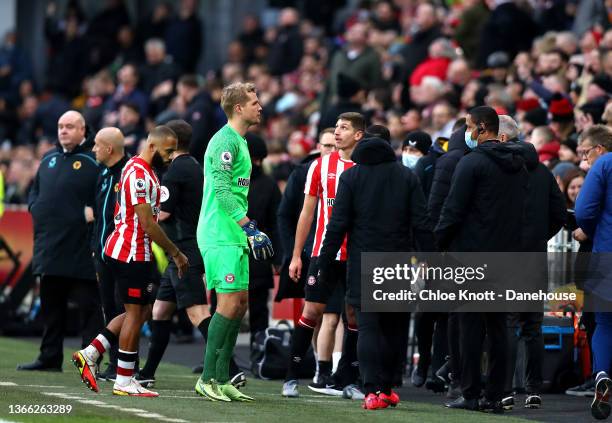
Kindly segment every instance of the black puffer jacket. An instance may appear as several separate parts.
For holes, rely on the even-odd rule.
[[[459,162],[453,176],[450,191],[443,207],[439,222],[434,231],[441,250],[457,252],[509,252],[522,250],[521,236],[523,232],[522,219],[528,192],[528,174],[522,152],[496,141],[485,141]]]
[[[437,159],[434,173],[428,200],[428,210],[429,216],[434,226],[439,222],[442,207],[450,189],[451,180],[458,162],[463,156],[471,151],[465,143],[465,138],[464,136],[466,129],[465,125],[450,136],[448,152]]]
[[[553,175],[546,166],[539,162],[537,153],[534,146],[530,143],[511,141],[506,145],[521,152],[525,160],[527,169],[529,173],[528,200],[525,205],[525,213],[523,217],[522,246],[524,252],[547,252],[547,241],[554,236],[567,221],[567,212],[564,198]]]
[[[326,229],[325,237],[319,258],[320,270],[324,273],[336,256],[346,234],[348,234],[347,300],[349,304],[360,305],[360,288],[361,252],[376,252],[409,251],[413,250],[413,233],[417,243],[422,251],[433,251],[434,246],[430,223],[427,216],[423,192],[415,174],[396,160],[394,152],[388,142],[377,138],[362,140],[353,151],[352,158],[356,165],[342,173],[340,179],[332,215]]]

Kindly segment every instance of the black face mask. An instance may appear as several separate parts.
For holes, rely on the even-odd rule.
[[[163,159],[159,152],[157,152],[153,155],[151,166],[157,169],[162,169],[166,167],[166,164]]]

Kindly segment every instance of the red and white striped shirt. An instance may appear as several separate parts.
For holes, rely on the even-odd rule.
[[[156,222],[160,211],[160,184],[157,177],[147,162],[138,157],[133,157],[126,164],[122,171],[120,185],[115,208],[115,229],[107,239],[104,250],[104,254],[117,260],[128,263],[133,261],[142,262],[147,262],[152,260],[151,240],[140,224],[134,206],[138,204],[150,204]]]
[[[312,257],[318,257],[325,237],[326,227],[330,219],[340,177],[343,171],[353,166],[355,162],[341,159],[338,151],[317,159],[310,165],[307,176],[304,193],[319,198],[317,223],[315,236],[312,253]],[[346,245],[348,244],[346,236],[336,258],[338,260],[345,261],[347,257]]]

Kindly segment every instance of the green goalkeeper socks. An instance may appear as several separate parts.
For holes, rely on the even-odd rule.
[[[221,357],[228,332],[230,332],[233,326],[233,321],[225,317],[219,313],[214,313],[209,325],[207,345],[206,346],[204,361],[204,367],[202,375],[202,379],[205,381],[209,381],[210,379],[214,379],[217,373],[217,363]]]
[[[232,358],[234,349],[237,339],[241,323],[241,319],[237,319],[235,320],[228,320],[229,326],[223,345],[222,349],[217,359],[216,368],[216,380],[221,384],[227,383],[229,380],[229,365]]]

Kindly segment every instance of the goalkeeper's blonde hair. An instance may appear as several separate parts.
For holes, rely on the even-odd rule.
[[[232,118],[234,111],[234,107],[237,105],[242,105],[248,101],[248,93],[256,93],[256,87],[254,83],[248,82],[235,82],[223,88],[221,99],[221,107],[228,118]]]

